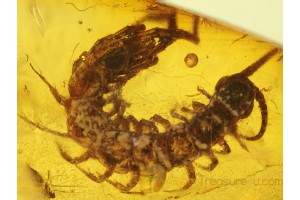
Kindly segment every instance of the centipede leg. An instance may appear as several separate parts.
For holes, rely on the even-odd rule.
[[[202,169],[207,171],[211,171],[217,166],[219,161],[218,160],[214,154],[215,153],[211,152],[209,154],[208,152],[209,159],[210,157],[211,163],[210,162],[209,166],[198,165],[202,168]]]
[[[120,108],[116,108],[117,106],[118,105],[114,104],[114,107],[112,111],[110,111],[109,115],[112,114],[117,114],[116,118],[113,121],[114,124],[119,126],[117,127],[121,130],[129,131],[130,129],[130,122],[124,117],[124,113],[126,109],[127,104],[126,104],[123,102],[122,101],[119,105],[118,103],[119,107]]]
[[[171,14],[170,15],[168,23],[168,29],[172,29],[176,30],[177,28],[176,16],[176,12],[174,12]]]
[[[191,114],[195,114],[195,112],[199,113],[203,111],[204,111],[205,107],[206,107],[205,104],[199,103],[201,102],[193,101],[192,104],[192,108],[194,109],[190,109],[186,107],[182,107],[181,110],[183,112]]]
[[[126,122],[126,126],[128,126],[128,131],[130,128],[130,124],[132,124],[133,128],[135,131],[140,133],[144,132],[144,128],[146,128],[148,132],[153,132],[157,133],[159,132],[157,127],[155,126],[154,122],[143,119],[142,119],[139,121],[134,117],[131,115],[130,114],[127,118],[123,118],[124,120],[124,125]]]
[[[83,162],[87,160],[91,157],[91,152],[89,151],[87,151],[78,157],[73,158],[68,154],[64,151],[63,151],[61,147],[57,147],[59,148],[60,155],[67,161],[72,164],[78,164]]]
[[[125,101],[121,100],[117,100],[120,102],[118,104],[114,103],[114,107],[110,114],[117,114],[115,119],[113,120],[115,125],[119,125],[118,126],[120,130],[130,131],[130,121],[125,118],[124,115],[126,108],[128,105]],[[118,107],[120,108],[117,108]]]
[[[185,190],[189,188],[195,183],[196,179],[195,170],[193,165],[191,164],[193,163],[187,163],[189,164],[185,165],[188,175],[189,180],[188,181],[181,189],[177,190],[165,190],[165,192],[173,192],[178,191]]]
[[[234,137],[239,143],[241,147],[247,151],[249,151],[246,145],[241,141],[241,137],[237,132],[237,128],[235,124],[230,127],[230,131]]]
[[[206,105],[196,101],[193,101],[192,104],[193,109],[195,112],[199,112],[203,111],[206,107]]]
[[[196,176],[194,167],[192,163],[187,163],[189,164],[185,165],[185,167],[187,171],[189,180],[188,181],[181,189],[177,190],[165,190],[165,192],[172,192],[176,191],[185,190],[189,188],[194,184],[196,180]]]
[[[148,131],[150,132],[158,133],[159,132],[157,127],[155,126],[154,122],[143,119],[138,123],[140,123],[142,127],[145,127],[150,130]]]
[[[144,194],[146,194],[156,192],[160,190],[163,186],[165,182],[166,178],[167,172],[161,165],[157,165],[156,168],[155,174],[150,175],[153,179],[154,183],[153,187],[146,189],[142,189],[141,193]]]
[[[187,163],[189,164],[185,165],[188,175],[189,180],[188,181],[183,187],[182,189],[184,190],[189,188],[190,187],[195,183],[196,179],[195,171],[194,167],[192,163]]]
[[[115,171],[112,169],[105,169],[107,170],[103,173],[105,174],[99,175],[99,174],[96,176],[93,174],[89,172],[88,172],[82,168],[77,165],[76,166],[77,168],[89,178],[94,181],[98,183],[100,183],[107,180],[112,174]]]
[[[142,131],[142,129],[139,125],[139,122],[134,116],[130,115],[125,118],[128,120],[129,124],[130,124],[132,125],[134,130],[139,133],[143,132]]]
[[[198,36],[198,32],[199,20],[199,16],[195,15],[194,17],[193,32],[194,35]]]
[[[112,103],[113,105],[113,107],[108,113],[109,116],[112,116],[116,114],[119,116],[123,116],[127,107],[130,105],[124,101],[121,96],[120,91],[116,91],[104,101],[106,101],[106,104],[108,104]]]
[[[130,125],[128,121],[129,120],[126,120],[123,116],[119,116],[112,122],[117,125],[118,125],[119,130],[130,131]]]
[[[231,150],[229,146],[225,140],[223,139],[216,144],[218,144],[223,148],[220,150],[213,150],[214,153],[223,154],[223,155],[227,154],[231,152]]]
[[[133,171],[132,176],[129,183],[125,186],[123,184],[107,179],[106,182],[110,183],[112,185],[123,193],[130,193],[130,190],[136,186],[140,178],[140,171]]]
[[[165,129],[167,129],[173,125],[166,119],[159,115],[156,114],[149,119],[151,120],[162,125]]]
[[[191,114],[194,114],[194,111],[186,107],[182,107],[181,110],[183,112]]]
[[[197,89],[200,93],[204,95],[209,99],[213,98],[212,97],[207,91],[199,87],[197,87]]]
[[[172,118],[173,117],[179,119],[187,123],[189,122],[187,118],[179,114],[174,111],[171,111]]]

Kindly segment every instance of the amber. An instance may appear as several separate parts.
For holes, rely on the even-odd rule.
[[[196,182],[187,190],[168,192],[166,191],[180,189],[188,180],[185,168],[176,167],[168,173],[165,185],[160,191],[142,196],[122,193],[106,182],[100,183],[93,182],[83,174],[73,165],[64,160],[59,153],[57,146],[58,142],[71,155],[75,157],[83,153],[85,149],[70,139],[57,137],[42,131],[18,118],[18,199],[45,199],[50,198],[61,199],[190,199],[282,199],[282,52],[279,48],[279,52],[249,78],[263,93],[267,102],[269,117],[265,135],[261,139],[254,141],[243,140],[249,151],[244,150],[235,139],[229,135],[224,137],[231,149],[231,153],[224,155],[216,154],[220,164],[212,171],[206,171],[200,168],[201,164],[209,162],[203,157],[193,162],[196,172]],[[18,113],[36,122],[56,131],[67,132],[66,115],[64,108],[56,102],[48,88],[32,70],[29,63],[33,64],[62,95],[69,97],[68,85],[73,63],[83,51],[88,51],[98,39],[107,36],[128,25],[144,23],[148,29],[156,27],[167,28],[167,14],[173,9],[151,1],[134,0],[116,1],[93,1],[75,0],[71,1],[49,0],[25,0],[18,3]],[[198,31],[201,43],[197,44],[184,40],[177,40],[164,51],[158,54],[159,62],[155,65],[140,72],[122,87],[122,97],[131,105],[126,110],[125,115],[132,115],[138,119],[150,119],[153,115],[158,114],[169,120],[173,124],[180,121],[171,116],[170,112],[174,109],[180,113],[182,107],[191,108],[192,102],[196,101],[207,104],[209,100],[197,91],[197,86],[213,94],[215,85],[221,77],[240,72],[276,46],[245,33],[200,16]],[[238,123],[238,132],[242,134],[254,134],[259,130],[261,121],[260,110],[256,101],[252,114]],[[178,9],[177,14],[177,28],[192,32],[194,15]],[[92,159],[79,166],[95,173],[104,173],[104,167],[97,161]],[[144,176],[132,191],[138,191],[153,184],[153,177]],[[191,68],[186,65],[185,58],[190,53],[194,53],[198,58],[198,64]],[[127,183],[130,177],[128,174],[115,174],[109,179]],[[162,126],[158,126],[159,130],[163,130]],[[32,169],[40,175],[32,173]]]

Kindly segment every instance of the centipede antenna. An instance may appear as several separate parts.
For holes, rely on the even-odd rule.
[[[263,94],[257,87],[257,91],[258,91],[255,98],[259,105],[261,112],[262,121],[260,130],[258,134],[254,136],[250,137],[244,136],[240,136],[243,138],[247,140],[251,140],[252,141],[260,139],[264,134],[265,133],[268,121],[268,114],[267,105]]]
[[[256,61],[244,70],[241,72],[239,73],[243,76],[249,77],[250,76],[255,72],[264,64],[273,56],[278,52],[278,48],[274,48],[262,57]]]

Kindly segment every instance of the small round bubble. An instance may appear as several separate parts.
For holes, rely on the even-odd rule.
[[[198,62],[198,58],[196,54],[192,53],[188,53],[190,54],[187,54],[184,60],[185,64],[189,67],[191,68],[196,66]]]

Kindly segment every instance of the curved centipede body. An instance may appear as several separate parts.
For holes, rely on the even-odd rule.
[[[139,25],[128,26],[113,34],[98,40],[88,52],[84,52],[74,64],[69,82],[69,98],[62,97],[52,85],[39,73],[31,66],[35,73],[47,84],[56,100],[66,108],[68,133],[63,135],[28,120],[25,116],[20,116],[24,120],[40,129],[58,135],[71,138],[87,149],[85,153],[74,159],[60,148],[60,152],[63,158],[73,164],[89,178],[94,181],[100,183],[106,181],[124,193],[146,194],[160,190],[164,184],[167,172],[176,167],[185,166],[189,179],[182,189],[187,189],[195,182],[196,178],[193,161],[204,155],[208,155],[212,161],[209,167],[202,166],[207,170],[212,170],[217,166],[218,162],[211,147],[217,144],[221,145],[223,149],[220,153],[226,154],[230,152],[230,148],[224,139],[225,135],[231,133],[239,142],[246,149],[240,139],[256,140],[262,137],[266,129],[267,123],[267,106],[263,94],[248,78],[266,62],[271,57],[276,54],[277,48],[271,51],[241,72],[230,76],[226,76],[220,79],[215,88],[215,93],[211,96],[205,90],[197,89],[211,100],[207,106],[197,102],[193,102],[193,110],[184,109],[194,114],[190,120],[174,112],[171,115],[184,121],[173,125],[167,120],[158,115],[153,116],[150,121],[146,120],[137,121],[133,116],[124,117],[125,106],[122,99],[117,97],[105,98],[104,95],[117,90],[140,71],[155,65],[158,61],[157,54],[162,51],[178,39],[184,39],[196,43],[200,40],[195,35],[179,29],[163,29],[157,28],[146,30],[144,24]],[[254,100],[258,101],[262,117],[262,124],[258,134],[251,137],[242,136],[237,133],[237,121],[246,118],[252,113]],[[97,159],[106,167],[106,171],[101,175],[96,176],[76,165],[89,159]],[[138,184],[141,175],[157,177],[153,187],[137,192],[130,191]],[[130,173],[132,177],[128,184],[124,185],[108,178],[114,173]],[[114,109],[108,112],[104,111],[103,107],[110,103],[114,103]],[[165,129],[164,133],[160,133],[154,123],[161,123]],[[151,132],[144,134],[141,126],[146,126]],[[118,115],[114,120],[110,117],[114,115]],[[158,45],[155,41],[155,37],[159,39]],[[132,125],[135,130],[130,130]]]
[[[240,143],[245,148],[240,138],[244,138],[248,140],[256,140],[262,137],[266,129],[267,121],[267,106],[263,95],[260,91],[247,77],[252,74],[260,67],[271,57],[276,54],[277,50],[276,48],[265,55],[256,62],[241,72],[230,76],[226,76],[220,79],[216,85],[215,92],[212,96],[205,91],[198,88],[199,91],[208,97],[211,100],[207,106],[197,102],[193,102],[193,110],[188,111],[194,113],[193,117],[189,120],[175,113],[171,115],[184,121],[173,125],[167,120],[158,115],[153,116],[150,121],[162,124],[165,128],[164,133],[151,132],[147,134],[143,134],[139,128],[139,122],[133,118],[122,116],[123,120],[123,127],[122,131],[117,124],[109,118],[108,114],[102,110],[103,104],[101,93],[94,97],[71,99],[66,108],[68,117],[68,134],[81,145],[87,148],[87,152],[76,158],[72,158],[60,148],[61,156],[72,164],[78,164],[85,161],[90,158],[97,159],[106,167],[106,171],[100,176],[96,176],[77,166],[87,177],[96,182],[101,182],[106,181],[111,184],[122,192],[127,193],[145,194],[157,191],[163,187],[166,177],[167,172],[176,167],[180,167],[185,166],[189,179],[182,189],[187,189],[195,182],[196,178],[195,172],[192,162],[201,156],[208,155],[211,160],[211,165],[202,168],[208,170],[212,170],[217,166],[218,161],[212,149],[214,145],[219,144],[223,149],[219,153],[227,154],[231,151],[229,146],[224,139],[225,134],[232,134]],[[252,113],[254,100],[258,100],[261,111],[262,119],[261,129],[258,134],[252,137],[246,137],[238,134],[236,128],[236,123],[241,119],[246,118]],[[144,189],[139,192],[132,192],[131,189],[135,187],[138,182],[141,175],[148,176],[156,176],[155,184],[152,188]],[[130,173],[133,175],[127,186],[109,179],[113,173]],[[130,130],[130,124],[135,124],[135,131]]]

